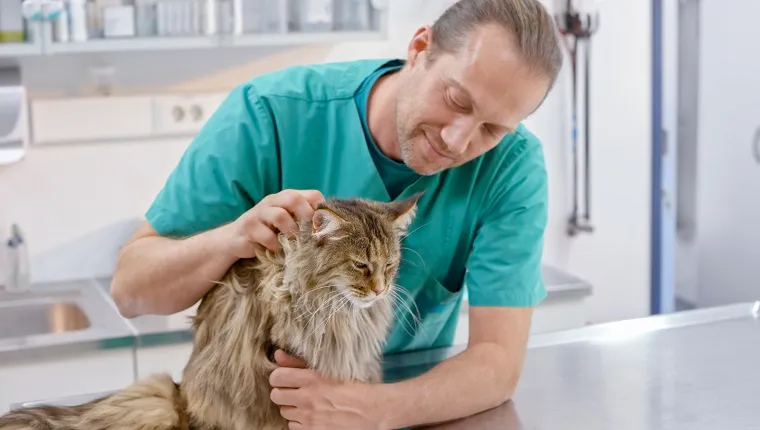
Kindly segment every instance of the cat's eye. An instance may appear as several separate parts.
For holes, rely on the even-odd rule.
[[[366,271],[368,268],[367,264],[357,261],[353,260],[352,263],[357,270]]]

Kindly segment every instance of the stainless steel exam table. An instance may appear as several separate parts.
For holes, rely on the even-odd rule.
[[[689,311],[597,325],[559,332],[531,336],[523,374],[513,399],[499,407],[465,419],[433,427],[440,429],[457,429],[666,430],[760,430],[760,302],[756,302]],[[445,349],[404,354],[387,358],[386,375],[391,380],[408,378],[423,372],[442,360],[464,350],[462,345]],[[44,402],[70,404],[85,401],[92,396],[80,396]],[[460,395],[452,391],[451,397]]]

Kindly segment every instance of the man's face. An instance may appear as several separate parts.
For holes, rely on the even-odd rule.
[[[517,55],[506,30],[493,26],[484,26],[471,32],[461,50],[453,54],[439,52],[432,64],[427,64],[431,39],[429,28],[420,29],[410,45],[407,74],[401,83],[396,103],[396,123],[398,140],[403,161],[418,174],[429,175],[466,163],[496,146],[506,134],[514,131],[520,122],[539,106],[548,90],[549,82],[545,76],[528,69]]]

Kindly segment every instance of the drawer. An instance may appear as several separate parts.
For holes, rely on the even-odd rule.
[[[151,97],[110,97],[32,101],[31,106],[31,117],[33,140],[34,144],[41,144],[137,138],[150,136],[153,131],[152,126],[153,106]]]

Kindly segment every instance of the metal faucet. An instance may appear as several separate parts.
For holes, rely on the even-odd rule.
[[[11,234],[6,243],[6,253],[8,263],[5,286],[6,291],[13,292],[27,291],[30,287],[29,261],[27,244],[19,227],[16,223],[11,226]]]

